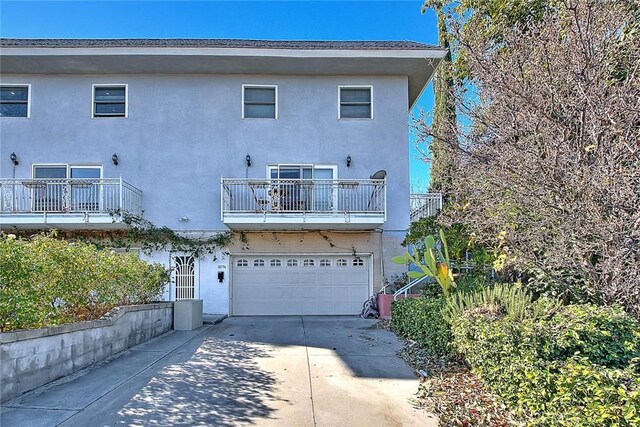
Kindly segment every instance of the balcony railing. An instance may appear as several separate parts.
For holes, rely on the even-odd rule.
[[[410,194],[410,222],[416,221],[422,218],[436,215],[439,210],[442,209],[442,194],[438,193],[427,193],[423,194]]]
[[[115,215],[121,213],[126,213],[137,216],[141,215],[141,205],[142,191],[120,178],[92,179],[59,179],[39,178],[37,179],[0,179],[0,214],[85,214],[90,213]]]
[[[255,217],[254,222],[269,222],[269,218],[289,218],[291,223],[308,218],[325,218],[349,222],[353,219],[369,217],[375,217],[380,224],[384,222],[386,211],[386,180],[334,180],[312,179],[236,179],[222,178],[222,220],[226,223],[232,222],[239,217],[249,218],[244,223],[251,222],[250,218]]]

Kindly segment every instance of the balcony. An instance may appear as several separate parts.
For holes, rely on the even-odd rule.
[[[413,222],[422,219],[422,218],[436,215],[439,210],[442,209],[442,193],[426,193],[422,194],[410,194],[410,221]]]
[[[0,223],[3,228],[10,226],[21,228],[43,228],[54,227],[65,229],[82,227],[97,228],[124,228],[123,214],[140,216],[142,191],[120,178],[94,179],[56,179],[40,178],[38,179],[0,179]]]
[[[386,220],[386,180],[338,180],[306,179],[247,179],[223,178],[221,184],[222,212],[222,220],[230,229],[247,230],[312,230],[325,229],[370,230],[381,226]]]

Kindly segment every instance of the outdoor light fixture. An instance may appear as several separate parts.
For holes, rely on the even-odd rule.
[[[251,165],[251,157],[248,153],[245,158],[247,167],[250,167]]]
[[[352,159],[350,155],[348,155],[346,159],[346,163],[347,167],[350,167],[352,162]]]
[[[117,166],[119,163],[118,155],[115,152],[112,156],[112,161],[115,166]]]
[[[14,151],[10,154],[10,158],[11,162],[15,165],[18,165],[19,163],[17,159],[17,156]]]

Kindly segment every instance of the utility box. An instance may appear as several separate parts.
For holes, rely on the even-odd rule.
[[[173,326],[174,330],[193,330],[203,326],[203,300],[199,299],[186,299],[184,300],[178,300],[174,302],[174,324]]]

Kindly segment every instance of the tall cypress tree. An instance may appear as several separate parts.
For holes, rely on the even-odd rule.
[[[445,16],[441,7],[436,10],[438,25],[439,45],[449,50],[439,67],[434,82],[434,89],[435,101],[433,121],[431,132],[432,136],[430,146],[432,161],[430,175],[430,190],[447,194],[451,188],[456,166],[456,114],[455,101],[452,95],[453,85],[454,87],[452,56],[450,50],[450,44],[446,24]]]

